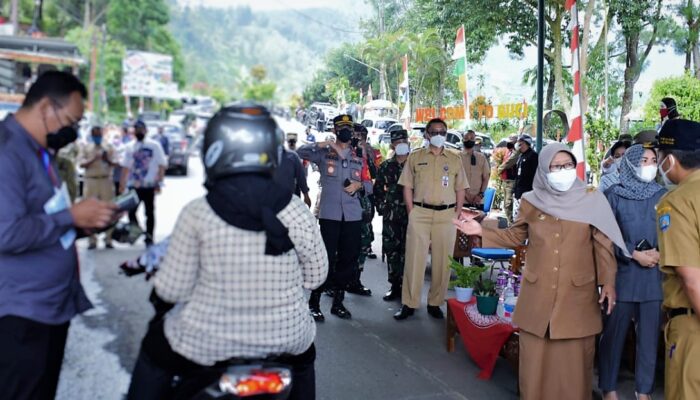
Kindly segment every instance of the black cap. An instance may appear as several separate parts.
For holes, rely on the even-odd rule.
[[[408,134],[406,130],[402,129],[398,130],[396,130],[391,132],[390,138],[391,142],[406,139],[408,138]]]
[[[646,148],[650,148],[655,147],[658,145],[657,141],[657,137],[658,133],[654,130],[645,130],[638,133],[634,138],[634,144],[638,144],[642,145]]]
[[[351,116],[346,114],[342,114],[337,116],[333,119],[333,123],[335,128],[338,129],[344,126],[348,126],[352,128],[354,124]]]
[[[681,119],[668,120],[663,126],[659,134],[658,142],[660,150],[670,150],[693,151],[700,150],[700,123],[693,121]]]
[[[358,123],[354,123],[354,132],[363,134],[364,135],[368,135],[368,131],[366,127],[363,125]]]

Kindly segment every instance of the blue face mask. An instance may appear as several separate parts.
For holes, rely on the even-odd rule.
[[[93,136],[91,137],[93,142],[94,143],[99,146],[102,142],[102,136]]]

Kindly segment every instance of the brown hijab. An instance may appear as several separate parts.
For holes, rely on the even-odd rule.
[[[630,257],[615,217],[607,200],[603,194],[596,190],[589,191],[586,186],[581,180],[577,179],[571,188],[565,192],[556,191],[549,184],[547,178],[549,167],[556,154],[563,151],[569,153],[574,161],[578,161],[568,147],[560,143],[552,143],[543,148],[539,155],[539,163],[533,185],[533,191],[524,194],[523,198],[537,208],[557,218],[570,221],[585,223],[593,226],[599,230],[618,246],[626,256]]]

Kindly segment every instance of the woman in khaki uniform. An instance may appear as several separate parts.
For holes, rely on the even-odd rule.
[[[505,230],[484,229],[468,215],[463,214],[462,219],[454,221],[459,230],[471,235],[482,235],[484,247],[503,247],[514,248],[528,240],[529,244],[523,282],[513,321],[520,329],[520,360],[519,377],[521,398],[526,400],[591,399],[595,342],[595,335],[602,330],[600,303],[604,303],[608,315],[615,304],[616,261],[613,249],[613,242],[625,252],[623,239],[610,207],[602,192],[587,190],[583,182],[576,178],[576,159],[566,146],[556,143],[547,146],[541,153],[532,191],[523,195],[520,213],[513,226]],[[596,286],[603,286],[600,296]]]

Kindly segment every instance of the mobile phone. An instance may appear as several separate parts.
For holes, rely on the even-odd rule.
[[[139,199],[137,193],[133,190],[132,190],[122,195],[117,197],[112,201],[117,205],[119,212],[127,212],[132,210],[136,208],[139,203]]]
[[[351,181],[348,179],[347,178],[344,182],[344,187],[347,187],[351,185]]]
[[[645,251],[650,250],[654,248],[646,239],[643,239],[637,243],[635,247],[635,250],[638,251]]]

